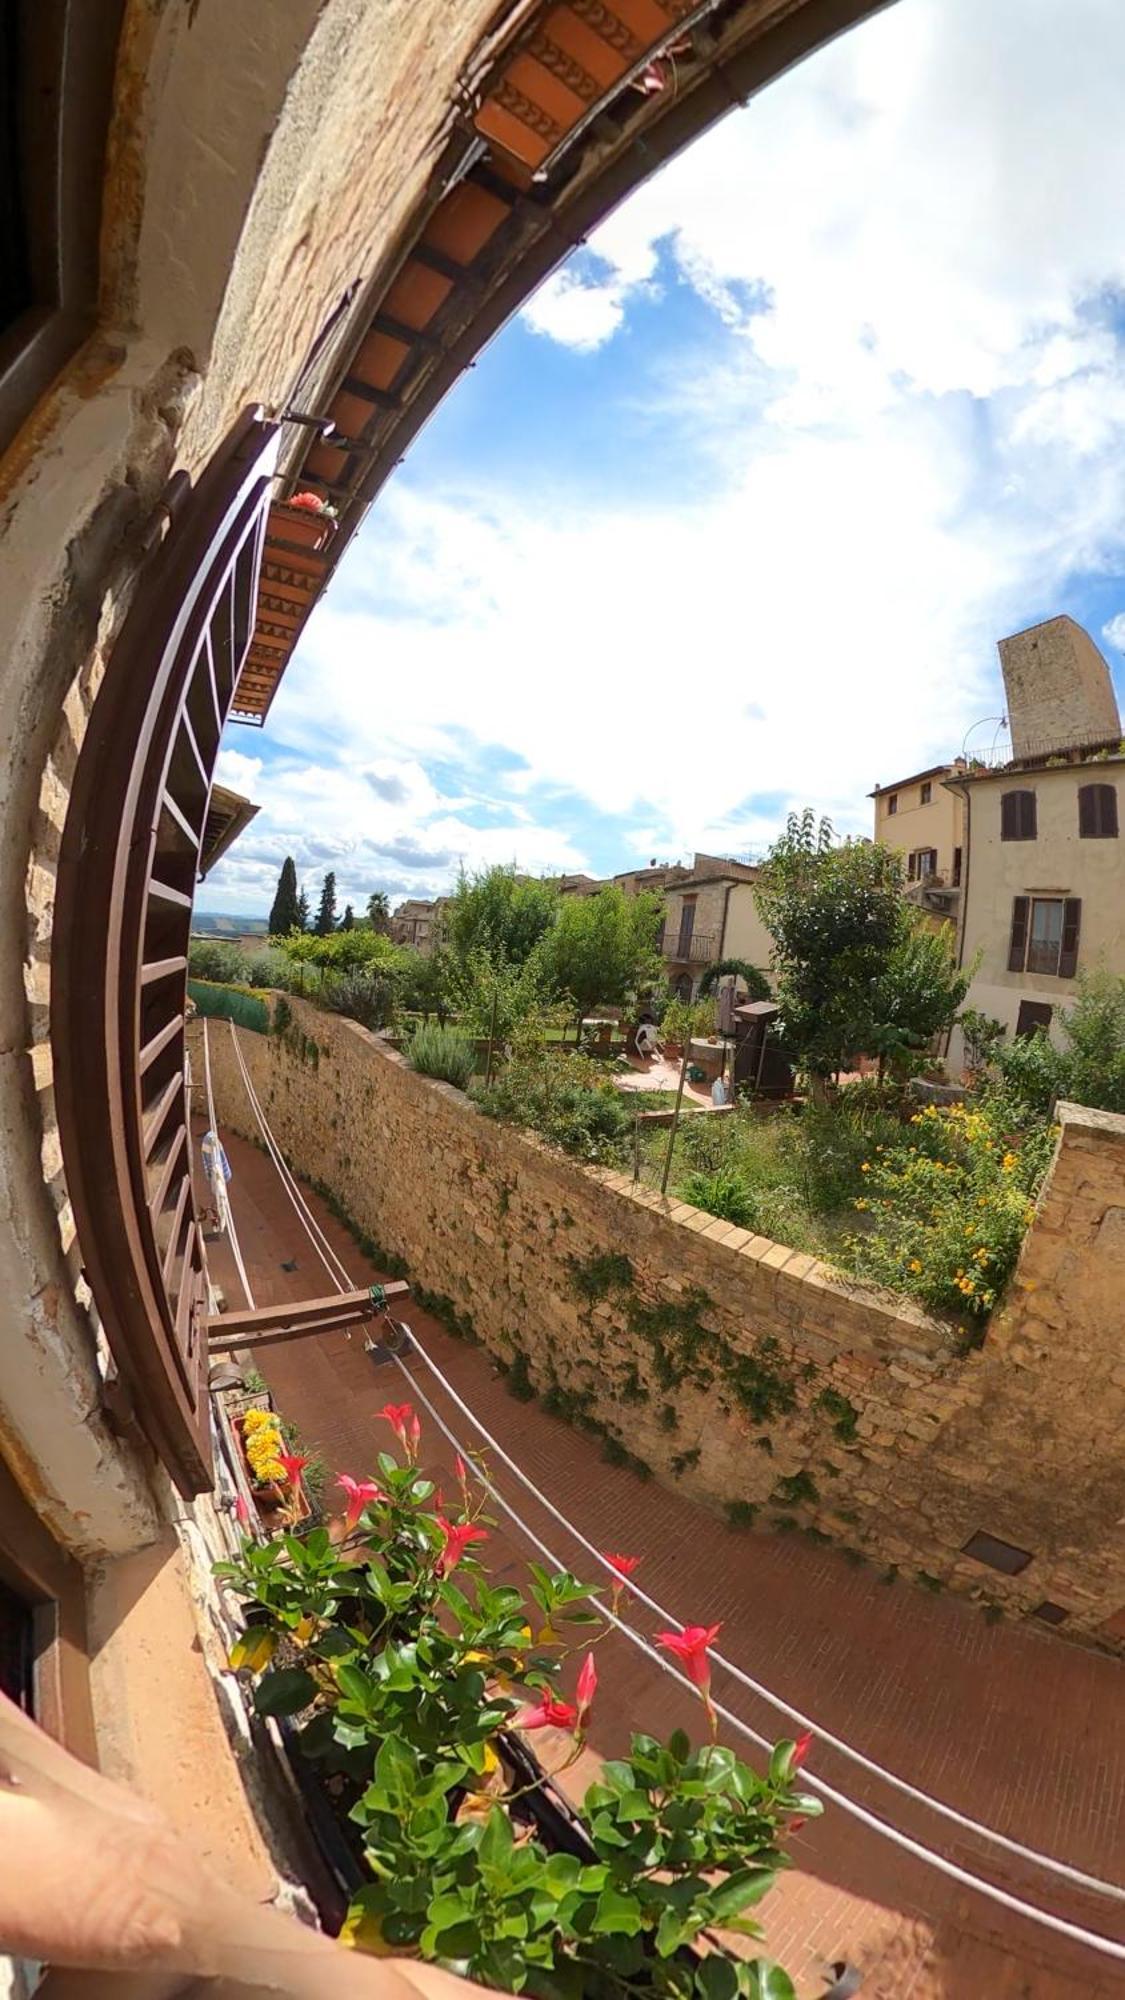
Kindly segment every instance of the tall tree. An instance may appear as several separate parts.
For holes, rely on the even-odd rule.
[[[593,895],[560,898],[556,922],[540,943],[536,954],[554,991],[571,995],[579,1022],[598,1004],[621,1005],[629,993],[659,974],[660,962],[657,945],[663,917],[663,898],[648,893],[629,898],[619,887],[608,886]]]
[[[307,892],[302,886],[297,899],[297,921],[296,928],[303,933],[308,931],[310,918],[310,907]]]
[[[968,983],[952,962],[947,940],[919,930],[916,914],[903,900],[901,859],[895,851],[864,841],[834,842],[830,824],[808,811],[790,816],[786,833],[773,847],[755,888],[759,912],[773,939],[778,998],[788,1046],[814,1079],[825,1079],[862,1053],[899,1063],[952,1021]]]
[[[390,916],[389,901],[385,892],[375,891],[367,899],[367,916],[372,929],[383,934],[390,934]]]
[[[283,936],[300,926],[300,915],[295,864],[292,856],[287,856],[281,868],[275,897],[269,914],[268,929],[270,935]]]
[[[336,879],[334,871],[328,871],[324,878],[315,926],[316,934],[322,937],[330,935],[336,929]]]
[[[353,905],[349,902],[345,907],[344,914],[339,927],[341,931],[351,931],[355,926],[355,919]]]
[[[559,902],[555,889],[543,882],[518,879],[514,868],[497,866],[471,876],[461,875],[449,907],[446,923],[448,940],[457,959],[465,964],[481,953],[494,963],[518,967],[524,965],[553,923]]]

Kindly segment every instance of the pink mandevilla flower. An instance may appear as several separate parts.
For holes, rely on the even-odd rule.
[[[291,496],[287,504],[293,508],[318,513],[323,511],[325,504],[321,496],[306,490]]]
[[[517,1712],[513,1719],[514,1727],[525,1730],[533,1730],[545,1727],[552,1727],[566,1731],[573,1731],[579,1723],[579,1712],[572,1704],[552,1697],[544,1691],[535,1704],[527,1706]]]
[[[596,1692],[598,1679],[593,1653],[588,1651],[578,1676],[576,1688],[577,1706],[577,1722],[580,1730],[586,1728]]]
[[[383,1496],[380,1489],[374,1481],[358,1481],[347,1475],[341,1475],[336,1482],[347,1494],[347,1507],[345,1517],[345,1529],[348,1534],[353,1530],[366,1506]]]
[[[435,1517],[443,1536],[443,1546],[436,1563],[436,1574],[446,1578],[457,1567],[469,1545],[488,1539],[487,1532],[468,1523],[452,1524],[439,1512]]]
[[[710,1626],[685,1626],[681,1632],[665,1632],[656,1634],[656,1642],[677,1657],[681,1662],[688,1677],[707,1699],[710,1683],[710,1666],[708,1651],[721,1629],[721,1623]]]
[[[378,1414],[390,1424],[404,1449],[407,1444],[407,1423],[413,1415],[412,1406],[408,1403],[397,1405],[387,1403]]]
[[[234,1511],[237,1522],[242,1528],[246,1528],[250,1521],[250,1508],[245,1496],[240,1492],[234,1496]]]
[[[806,1731],[795,1740],[791,1763],[792,1769],[797,1770],[803,1765],[809,1753],[813,1740],[813,1735],[811,1731]]]
[[[417,1414],[412,1411],[409,1430],[409,1449],[412,1456],[416,1456],[421,1436],[421,1425]]]
[[[280,1452],[277,1459],[283,1467],[288,1481],[291,1486],[296,1488],[299,1483],[301,1473],[310,1462],[309,1456],[284,1452]]]
[[[635,1556],[605,1552],[605,1560],[622,1580],[631,1576],[638,1566],[641,1560],[640,1556]]]

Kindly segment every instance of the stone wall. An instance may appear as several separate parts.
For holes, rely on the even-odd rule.
[[[480,1115],[460,1092],[417,1075],[385,1044],[356,1025],[292,1000],[293,1026],[282,1037],[242,1033],[241,1044],[277,1139],[298,1173],[328,1186],[358,1227],[404,1264],[417,1287],[451,1302],[463,1327],[561,1413],[604,1434],[607,1455],[627,1454],[658,1478],[760,1527],[797,1527],[840,1543],[927,1587],[964,1590],[1020,1614],[1055,1604],[1066,1614],[1062,1629],[1112,1647],[1125,1639],[1125,1543],[1119,1523],[1125,1371],[1118,1328],[1125,1266],[1125,1120],[1064,1106],[1059,1152],[1007,1304],[980,1351],[964,1353],[948,1329],[907,1305],[835,1277],[817,1261],[637,1186],[618,1173],[585,1168]],[[212,1024],[210,1044],[218,1117],[248,1137],[256,1131],[224,1022]],[[1007,1576],[962,1552],[980,1530],[1032,1556],[1020,1575]]]

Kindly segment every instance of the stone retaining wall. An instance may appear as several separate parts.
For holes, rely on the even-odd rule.
[[[459,1091],[415,1074],[387,1045],[354,1024],[291,1000],[293,1027],[282,1037],[242,1033],[240,1042],[279,1142],[299,1174],[327,1185],[360,1229],[405,1265],[416,1286],[451,1303],[464,1328],[561,1414],[602,1433],[608,1456],[629,1455],[643,1471],[761,1527],[797,1527],[845,1545],[909,1580],[967,1591],[1018,1614],[1053,1605],[1066,1614],[1061,1630],[1112,1646],[1125,1642],[1125,1572],[1120,1439],[1125,1408],[1121,1297],[1125,1278],[1125,1119],[1064,1106],[1059,1151],[1011,1292],[981,1351],[964,1353],[950,1330],[910,1306],[836,1277],[815,1260],[637,1186],[618,1173],[585,1168],[479,1113]],[[224,1022],[209,1032],[219,1119],[249,1137],[256,1131]],[[1009,1576],[962,1552],[980,1531],[1031,1555],[1021,1573]]]

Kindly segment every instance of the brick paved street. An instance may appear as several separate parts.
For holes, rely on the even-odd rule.
[[[460,1343],[413,1305],[405,1314],[457,1389],[543,1489],[599,1546],[642,1554],[644,1586],[685,1622],[725,1621],[721,1644],[728,1655],[869,1754],[955,1807],[1106,1879],[1125,1880],[1125,1682],[1118,1664],[1024,1625],[988,1625],[974,1606],[897,1584],[799,1537],[738,1533],[698,1506],[603,1463],[598,1442],[510,1397],[483,1351]],[[822,1966],[843,1956],[864,1968],[863,2000],[1102,2000],[1125,1993],[1125,1971],[955,1886],[831,1808],[793,1840],[794,1869],[763,1907],[769,1949],[797,1975],[803,2000],[822,1992]],[[261,1365],[279,1405],[336,1471],[366,1474],[387,1436],[376,1410],[407,1392],[397,1367],[375,1367],[358,1338],[333,1335],[265,1350]],[[267,1158],[243,1141],[224,1136],[234,1175],[231,1195],[242,1248],[259,1306],[324,1295],[331,1286]],[[1125,1906],[1077,1892],[971,1839],[855,1771],[835,1753],[813,1750],[815,1772],[951,1858],[1089,1928],[1125,1937]],[[592,1747],[602,1755],[619,1752],[630,1728],[667,1729],[698,1719],[688,1696],[615,1636],[600,1649],[601,1683]],[[541,1535],[580,1574],[590,1573],[580,1551],[507,1474],[497,1483]],[[717,1696],[769,1736],[790,1733],[770,1709],[720,1673]],[[379,1277],[315,1197],[308,1197],[329,1239],[358,1283]],[[228,1245],[210,1245],[211,1268],[233,1306],[242,1302]],[[416,1357],[418,1381],[468,1443],[477,1441]],[[451,1485],[448,1453],[431,1423],[426,1432],[425,1462]],[[525,1552],[498,1526],[493,1551],[514,1572]],[[636,1622],[648,1634],[656,1622],[643,1611]]]

